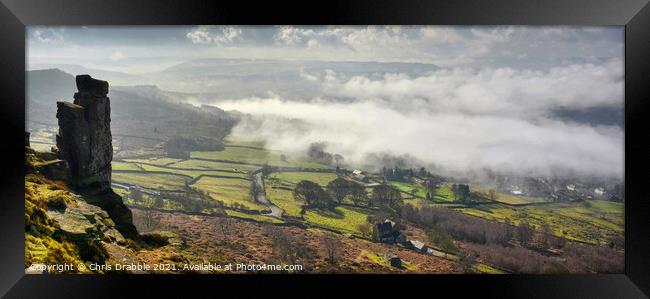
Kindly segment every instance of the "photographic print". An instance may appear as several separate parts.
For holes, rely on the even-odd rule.
[[[27,274],[190,273],[206,274],[315,273],[388,274],[556,274],[625,273],[624,205],[624,26],[200,26],[27,26],[26,34],[25,197],[25,270]]]

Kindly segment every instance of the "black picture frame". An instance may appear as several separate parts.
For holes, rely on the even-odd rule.
[[[515,0],[481,1],[468,0],[443,2],[404,0],[388,2],[364,1],[282,2],[233,2],[150,0],[131,1],[99,0],[0,0],[0,67],[3,73],[0,77],[1,118],[4,128],[0,145],[2,152],[2,196],[0,200],[0,293],[12,298],[46,297],[123,297],[143,293],[151,296],[152,292],[180,297],[186,294],[168,292],[175,289],[209,291],[210,297],[225,296],[226,289],[246,297],[255,291],[261,294],[336,296],[350,288],[362,293],[370,291],[397,296],[462,296],[471,293],[477,296],[535,298],[646,298],[650,292],[650,230],[647,226],[650,208],[650,200],[645,197],[644,189],[650,162],[650,145],[644,144],[650,125],[647,119],[650,96],[650,7],[647,0],[605,1],[581,0],[519,1]],[[45,276],[24,274],[23,165],[19,158],[24,156],[25,90],[25,26],[38,25],[189,25],[194,24],[255,24],[266,25],[289,24],[303,25],[332,24],[358,25],[379,24],[416,25],[625,25],[625,225],[626,247],[625,274],[607,275],[348,275],[252,275],[206,275],[202,276],[136,275],[75,275]],[[308,285],[311,290],[298,291]]]

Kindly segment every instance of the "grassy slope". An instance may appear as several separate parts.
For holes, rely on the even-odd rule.
[[[610,202],[598,200],[588,200],[587,203],[559,203],[540,206],[510,207],[498,204],[481,206],[477,208],[464,208],[459,210],[467,214],[478,216],[492,221],[503,221],[507,218],[515,224],[524,219],[534,226],[538,227],[545,223],[549,224],[556,235],[564,236],[570,239],[591,243],[599,241],[605,241],[610,237],[620,235],[624,230],[624,209],[622,203]]]
[[[278,188],[271,188],[272,184],[267,181],[266,186],[266,193],[267,199],[284,211],[285,215],[293,217],[299,217],[301,208],[303,203],[295,199],[294,198],[291,190],[280,189]]]
[[[269,179],[277,179],[283,181],[283,183],[288,183],[288,185],[294,185],[302,180],[306,180],[314,182],[322,186],[326,186],[329,182],[337,178],[337,175],[333,173],[302,172],[301,172],[281,172],[277,173],[273,173],[269,175]]]
[[[180,161],[180,159],[164,157],[154,157],[156,158],[142,159],[126,159],[124,160],[128,162],[143,163],[147,163],[157,165],[168,165],[172,163]]]
[[[201,177],[195,184],[191,185],[209,193],[208,194],[216,200],[223,201],[226,206],[231,207],[235,204],[239,204],[250,210],[266,210],[265,206],[252,201],[249,195],[251,181],[242,179],[230,178]]]
[[[25,178],[25,208],[24,215],[26,227],[29,227],[25,234],[25,268],[35,263],[54,264],[72,263],[76,265],[82,262],[77,245],[73,242],[59,238],[54,234],[57,230],[55,223],[48,217],[46,213],[48,202],[55,200],[63,200],[69,205],[73,205],[75,201],[74,197],[68,192],[59,188],[60,187],[48,183],[41,177],[29,175]]]
[[[239,178],[247,178],[248,174],[244,173],[240,173],[226,172],[210,170],[196,170],[174,169],[166,168],[149,165],[138,164],[138,166],[147,171],[163,172],[167,172],[171,174],[179,174],[189,176],[195,178],[202,175],[206,175],[223,176]]]
[[[257,169],[260,167],[250,165],[240,164],[221,162],[208,161],[202,160],[194,160],[191,159],[187,160],[183,160],[168,165],[169,167],[184,168],[189,168],[199,170],[221,170],[243,172],[249,172]]]
[[[333,211],[312,210],[308,210],[305,215],[305,219],[308,224],[312,224],[358,235],[362,235],[358,228],[358,225],[366,222],[367,216],[372,213],[370,210],[362,208],[345,207],[339,206]]]
[[[191,152],[191,157],[205,159],[230,161],[243,162],[255,164],[266,164],[274,166],[287,167],[318,168],[322,169],[331,168],[330,166],[326,166],[318,163],[297,159],[288,159],[284,162],[281,158],[282,153],[278,151],[272,151],[255,148],[236,146],[226,146],[223,151],[211,151],[207,152],[199,151]]]
[[[146,188],[168,190],[181,190],[189,179],[182,176],[170,174],[153,174],[144,172],[140,173],[128,173],[112,172],[112,181],[124,183],[133,184]]]

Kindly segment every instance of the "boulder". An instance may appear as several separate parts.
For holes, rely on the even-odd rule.
[[[37,171],[43,174],[47,178],[54,181],[64,181],[68,179],[70,175],[69,170],[65,161],[61,160],[53,160],[49,161],[46,161],[37,165],[36,167]]]
[[[389,263],[392,267],[401,268],[402,268],[402,262],[400,258],[396,255],[391,253],[387,253],[386,255],[385,253],[385,258]]]
[[[92,78],[90,75],[79,75],[75,78],[78,91],[92,97],[94,96],[101,97],[105,97],[108,93],[108,88],[109,86],[107,81],[100,80]]]
[[[82,193],[86,201],[89,203],[97,206],[104,210],[108,215],[118,231],[125,237],[136,240],[140,237],[133,223],[133,218],[131,210],[124,204],[122,198],[109,188],[110,189],[90,190],[86,190]]]

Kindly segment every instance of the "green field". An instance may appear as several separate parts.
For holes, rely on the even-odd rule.
[[[522,204],[535,203],[540,202],[544,202],[549,201],[544,198],[540,197],[532,197],[517,195],[502,193],[495,193],[495,201],[496,201],[508,204],[515,204],[513,205]],[[489,198],[489,192],[490,188],[485,187],[477,185],[470,185],[470,190],[473,192],[479,192],[485,194],[485,196]]]
[[[307,210],[305,217],[306,223],[322,227],[329,228],[343,232],[354,234],[360,236],[363,234],[358,230],[358,225],[366,222],[368,215],[372,214],[372,211],[362,208],[345,207],[339,206],[334,211],[312,210]]]
[[[145,170],[137,165],[139,164],[123,162],[119,162],[113,161],[111,164],[113,172],[114,171],[127,170],[138,171],[142,171]]]
[[[474,265],[474,269],[475,269],[481,273],[486,274],[506,274],[506,273],[498,269],[492,267],[488,265],[480,263],[478,263]]]
[[[207,192],[210,196],[216,200],[222,201],[227,207],[231,207],[236,204],[242,205],[245,209],[263,211],[267,209],[266,206],[253,202],[249,195],[251,181],[237,178],[225,178],[203,177],[191,186],[196,187],[201,190]]]
[[[440,187],[436,189],[436,193],[434,197],[434,200],[444,201],[448,201],[451,202],[455,201],[453,192],[451,190],[451,185],[453,185],[449,183],[445,183],[440,186]]]
[[[190,159],[188,160],[183,160],[167,165],[168,167],[181,168],[188,168],[198,170],[222,170],[240,172],[250,172],[254,170],[259,169],[259,166],[221,162],[210,161],[202,160],[194,160]]]
[[[153,157],[155,158],[143,159],[126,159],[123,161],[130,162],[141,163],[145,163],[164,166],[175,162],[181,161],[180,159],[164,157]]]
[[[300,159],[296,159],[290,158],[282,159],[282,152],[265,150],[265,149],[229,145],[222,151],[197,151],[191,152],[191,158],[196,158],[214,160],[241,162],[260,165],[268,164],[272,166],[287,167],[312,168],[324,169],[332,167],[317,163]]]
[[[144,188],[166,190],[180,190],[184,188],[185,182],[189,181],[189,178],[178,175],[168,174],[155,174],[143,172],[137,173],[130,172],[128,173],[113,171],[112,176],[113,181],[120,183],[123,183],[137,185]]]
[[[257,148],[262,149],[266,148],[265,147],[265,142],[262,140],[252,140],[234,137],[232,136],[228,136],[223,139],[225,145],[229,145],[244,146]]]
[[[245,173],[239,173],[227,172],[216,170],[195,170],[175,169],[142,164],[137,165],[146,171],[157,172],[166,172],[174,174],[179,174],[189,176],[194,178],[198,177],[202,175],[207,175],[222,176],[240,178],[247,178],[250,176]]]
[[[425,198],[426,196],[427,191],[425,187],[420,184],[411,182],[403,182],[389,181],[389,184],[397,188],[401,191],[407,193],[414,194],[417,196]]]
[[[292,217],[300,217],[300,212],[303,202],[296,200],[293,196],[293,192],[290,190],[276,188],[272,188],[273,184],[268,182],[268,179],[265,183],[266,187],[266,193],[267,199],[284,211],[284,215]]]
[[[280,180],[283,184],[292,186],[296,184],[302,180],[306,180],[314,182],[324,187],[331,181],[337,178],[337,175],[333,173],[306,172],[277,172],[269,175],[269,180]]]
[[[555,235],[593,244],[606,241],[613,236],[620,236],[624,231],[624,205],[621,203],[598,200],[589,200],[582,203],[558,203],[536,206],[512,207],[499,204],[482,205],[474,208],[465,208],[457,209],[464,213],[495,221],[503,222],[507,218],[515,224],[525,220],[535,227],[539,227],[544,223],[549,224]]]

